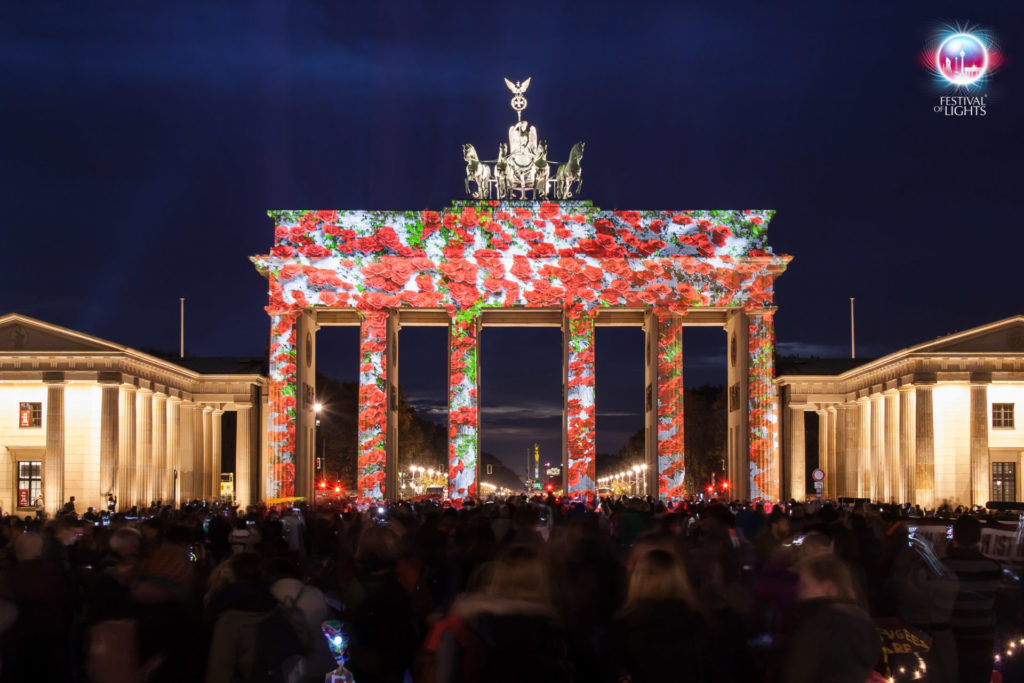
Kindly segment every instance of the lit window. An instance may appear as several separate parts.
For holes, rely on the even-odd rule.
[[[19,428],[42,427],[42,404],[38,402],[21,402],[19,405]]]
[[[1014,403],[992,403],[992,428],[1005,428],[1014,429]]]
[[[33,507],[42,494],[42,461],[18,461],[18,508],[25,508]]]

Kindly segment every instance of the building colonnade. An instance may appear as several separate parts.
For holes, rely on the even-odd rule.
[[[818,466],[825,472],[823,496],[827,498],[850,497],[890,503],[913,502],[927,508],[943,504],[983,505],[990,499],[989,418],[991,372],[959,373],[945,381],[934,373],[916,373],[861,389],[844,400],[821,400],[813,402],[789,402],[786,413],[787,495],[799,499],[808,495],[804,461],[806,412],[816,413],[818,422]],[[935,446],[938,431],[940,447]]]
[[[69,477],[77,482],[90,478],[81,457],[73,461],[65,456],[66,432],[65,382],[61,373],[46,373],[45,442],[43,497],[45,509],[53,515],[74,494],[79,505],[106,506],[107,493],[115,495],[119,512],[158,501],[176,505],[192,499],[212,499],[220,497],[222,415],[227,411],[237,412],[236,438],[235,500],[243,506],[257,501],[260,496],[252,477],[259,467],[259,454],[253,446],[253,404],[244,402],[208,403],[175,390],[127,377],[100,377],[99,461],[97,491],[80,491],[80,485],[65,485]]]

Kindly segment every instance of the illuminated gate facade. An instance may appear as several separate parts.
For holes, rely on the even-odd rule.
[[[648,488],[666,500],[686,495],[683,429],[683,328],[689,325],[720,326],[727,332],[729,413],[728,470],[737,498],[776,499],[781,495],[777,403],[774,384],[773,284],[791,257],[772,254],[765,237],[772,211],[605,211],[581,201],[458,201],[443,211],[271,211],[276,237],[270,252],[251,259],[269,283],[272,330],[270,353],[270,404],[264,486],[264,497],[312,496],[316,329],[323,325],[359,325],[360,357],[358,491],[363,499],[397,497],[397,344],[401,326],[442,325],[449,329],[449,494],[454,501],[477,496],[479,449],[479,339],[482,325],[558,325],[563,331],[563,467],[567,493],[578,497],[595,493],[595,325],[640,325],[646,332],[646,453]]]

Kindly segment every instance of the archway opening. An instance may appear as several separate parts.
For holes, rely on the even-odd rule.
[[[728,415],[730,408],[740,408],[729,405],[727,393],[727,338],[720,327],[685,326],[683,334],[683,365],[685,393],[684,402],[684,440],[687,466],[686,479],[688,492],[728,498],[732,482],[726,470],[728,435]]]
[[[645,464],[645,369],[644,354],[646,341],[643,328],[639,326],[598,326],[595,330],[595,349],[596,435],[597,455],[596,470],[599,490],[608,489],[613,493],[646,493],[646,480],[632,469]]]
[[[316,400],[320,405],[315,433],[314,450],[314,482],[319,496],[355,490],[356,485],[358,444],[359,326],[322,326],[316,335]]]
[[[431,487],[447,487],[448,356],[448,326],[412,326],[403,324],[399,333],[399,393],[397,405],[398,413],[398,484],[401,497],[409,497],[440,489]]]
[[[484,496],[492,487],[522,491],[526,484],[539,493],[551,484],[553,491],[562,488],[562,331],[556,327],[485,327],[480,339],[480,446],[479,479]]]

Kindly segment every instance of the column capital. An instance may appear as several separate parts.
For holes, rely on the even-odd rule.
[[[172,403],[178,403],[182,402],[182,399],[178,396],[171,395],[167,396],[167,402]]]
[[[169,398],[168,397],[165,393],[156,391],[158,392],[153,392],[153,399],[156,400],[166,400]]]
[[[212,412],[214,416],[219,417],[223,415],[225,411],[222,409],[218,407],[219,408],[214,408]]]
[[[871,400],[869,395],[864,395],[859,397],[855,401],[855,403],[862,405],[868,404]]]
[[[98,372],[96,380],[99,384],[106,386],[114,385],[115,386],[120,384],[124,381],[121,372],[109,372],[105,371],[103,372]]]
[[[214,410],[213,406],[196,403],[197,406],[202,406],[202,412],[205,413],[212,413]]]
[[[254,405],[250,402],[234,402],[236,412],[243,409],[251,409]]]
[[[905,383],[907,384],[902,384],[898,387],[898,391],[902,394],[907,393],[912,393],[916,389],[916,385],[909,383]]]
[[[891,396],[898,395],[899,391],[897,388],[893,387],[894,388],[889,388],[882,392],[882,396]]]
[[[119,386],[127,392],[137,392],[138,388],[136,385],[129,383],[123,383]]]
[[[970,375],[969,382],[971,386],[986,386],[992,382],[992,372],[971,372]]]
[[[137,387],[137,391],[139,395],[151,395],[154,393],[153,390],[147,387]]]

